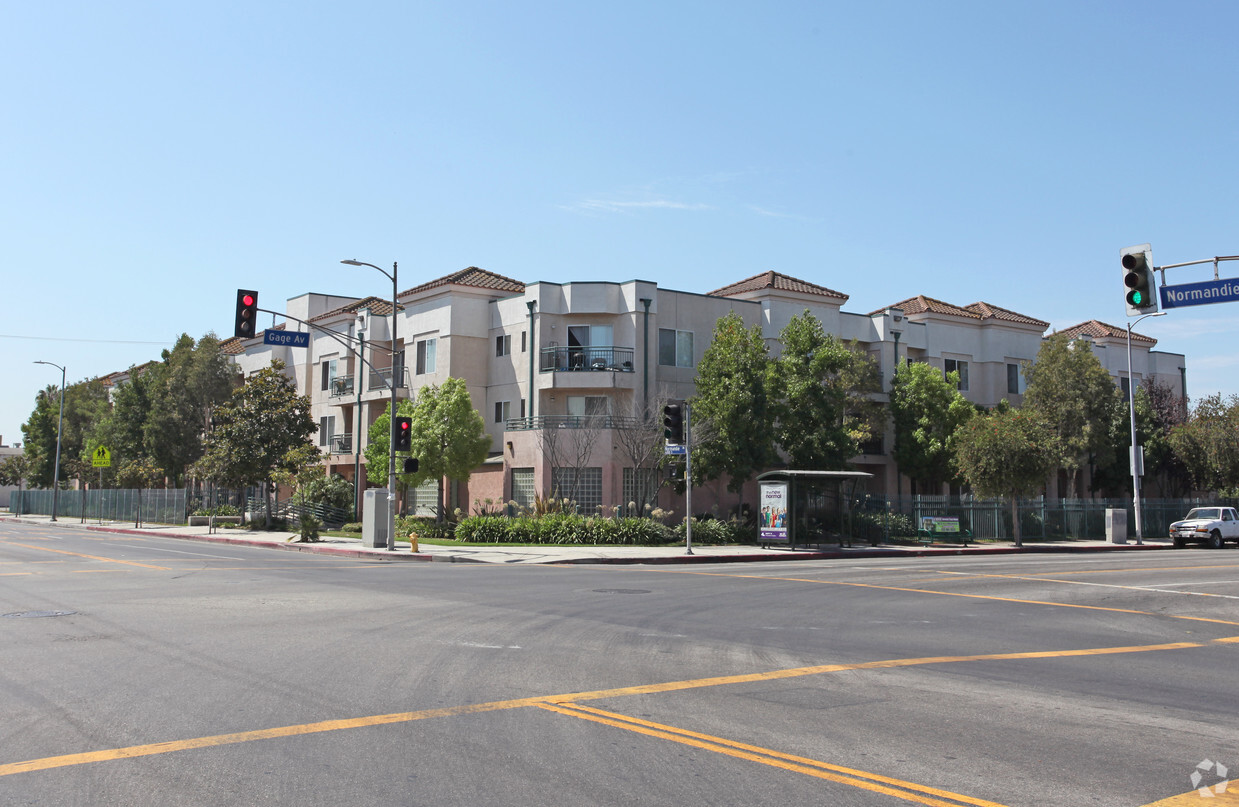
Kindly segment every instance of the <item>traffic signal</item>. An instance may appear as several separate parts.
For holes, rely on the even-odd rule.
[[[411,451],[411,417],[397,416],[395,420],[394,451]]]
[[[1146,244],[1121,249],[1121,262],[1124,276],[1126,313],[1133,317],[1158,312],[1159,305],[1150,244]]]
[[[664,406],[664,435],[668,444],[683,445],[685,441],[684,418],[684,405],[680,403],[669,403]]]
[[[255,334],[257,310],[258,306],[258,295],[257,291],[238,289],[237,294],[236,315],[234,331],[234,336],[241,338],[252,338]]]
[[[403,459],[403,473],[408,474],[417,472],[419,467],[419,462],[417,458],[411,457]]]

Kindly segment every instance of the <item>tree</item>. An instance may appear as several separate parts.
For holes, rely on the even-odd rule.
[[[275,474],[282,470],[295,472],[296,466],[290,463],[290,452],[301,446],[312,445],[310,438],[317,428],[310,414],[310,401],[297,393],[294,382],[283,374],[283,363],[274,359],[269,366],[257,372],[225,402],[216,408],[213,418],[213,429],[206,435],[204,455],[194,466],[194,474],[234,489],[271,482]]]
[[[141,521],[141,494],[143,489],[155,485],[165,477],[165,471],[158,467],[149,457],[135,457],[123,461],[118,465],[116,477],[118,484],[125,488],[137,490],[137,507],[135,517],[135,528],[140,527]]]
[[[1198,490],[1227,490],[1239,487],[1239,395],[1224,399],[1218,393],[1199,400],[1184,423],[1171,430],[1169,441],[1178,457],[1184,462]]]
[[[1052,447],[1055,466],[1068,472],[1068,493],[1077,493],[1077,478],[1079,470],[1088,459],[1104,465],[1113,451],[1107,426],[1115,403],[1121,396],[1113,381],[1085,340],[1069,340],[1065,334],[1057,334],[1043,341],[1035,363],[1024,363],[1024,373],[1028,383],[1024,403],[1049,425],[1055,438]]]
[[[369,483],[386,488],[388,479],[391,439],[391,407],[389,401],[385,410],[371,425],[368,431],[366,447],[363,452],[366,460],[365,477]],[[407,512],[407,502],[412,476],[402,473],[402,463],[399,456],[396,461],[396,490],[402,497]],[[402,399],[397,402],[397,416],[412,416],[413,401],[406,399]]]
[[[411,475],[411,484],[415,486],[428,479],[445,478],[458,481],[466,481],[474,469],[487,458],[491,442],[482,417],[474,407],[465,380],[458,378],[448,378],[441,387],[434,385],[420,389],[412,411],[412,455],[420,460],[418,472]],[[443,522],[447,509],[447,489],[443,485],[438,520]]]
[[[732,312],[717,320],[712,341],[699,363],[696,381],[697,394],[690,400],[694,483],[729,476],[728,489],[738,493],[746,481],[778,460],[774,440],[774,407],[769,398],[769,355],[759,325],[746,329],[740,316]]]
[[[26,424],[22,425],[26,451],[32,462],[28,479],[33,486],[51,487],[54,475],[61,391],[59,385],[50,385],[37,396],[35,408]],[[64,389],[64,415],[60,438],[60,457],[81,455],[86,446],[87,435],[92,433],[97,423],[102,420],[109,407],[107,391],[100,381],[78,382]],[[62,483],[68,478],[63,472],[60,479]]]
[[[186,334],[182,334],[171,351],[162,351],[162,363],[153,365],[149,370],[150,406],[143,432],[145,451],[166,471],[176,485],[183,483],[186,469],[203,454],[203,437],[207,429],[211,411],[229,398],[237,371],[219,347],[219,340],[211,333],[196,342]]]
[[[968,482],[977,495],[988,498],[1007,497],[1010,501],[1015,546],[1023,546],[1018,509],[1018,498],[1032,494],[1042,487],[1055,455],[1053,435],[1034,413],[1026,409],[1004,409],[974,417],[960,427],[955,437],[955,460],[960,473]]]
[[[8,456],[0,460],[0,485],[16,485],[20,496],[22,487],[29,473],[30,461],[27,456],[20,454]]]
[[[958,390],[959,376],[957,372],[943,374],[937,369],[923,362],[909,362],[898,365],[891,385],[890,406],[895,438],[893,456],[900,471],[912,479],[914,494],[918,482],[937,487],[955,477],[953,463],[955,434],[960,427],[974,416],[976,410]]]
[[[774,438],[793,468],[813,470],[838,470],[859,453],[861,444],[874,437],[881,406],[870,397],[881,390],[880,377],[875,362],[857,348],[826,334],[820,321],[806,309],[803,314],[792,318],[780,334],[782,353],[772,364],[767,395],[775,419]]]
[[[652,409],[634,395],[627,428],[616,428],[613,433],[615,444],[631,470],[632,478],[631,496],[623,503],[626,507],[625,514],[631,517],[643,515],[657,504],[657,494],[661,485],[660,470],[666,460],[662,418],[662,410],[666,400],[659,400]]]

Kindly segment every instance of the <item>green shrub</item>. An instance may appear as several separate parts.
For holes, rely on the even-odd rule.
[[[323,523],[318,518],[309,513],[305,513],[299,516],[298,525],[298,529],[301,541],[306,542],[316,542],[320,540],[320,529]]]
[[[758,541],[756,527],[734,519],[726,520],[711,518],[693,518],[692,523],[692,536],[694,544],[711,545],[754,544]],[[682,522],[674,529],[679,540],[686,540],[686,525]]]
[[[913,539],[916,535],[916,528],[911,516],[901,513],[854,511],[852,515],[852,530],[854,540],[867,541],[875,545],[885,539],[888,533],[891,538],[909,537]]]
[[[455,529],[455,540],[467,543],[513,543],[555,545],[661,545],[675,542],[675,534],[669,527],[655,520],[639,518],[611,518],[587,517],[570,513],[550,512],[540,516],[507,517],[490,515],[470,516],[462,519]]]
[[[352,522],[342,525],[341,530],[342,532],[351,533],[361,533],[363,530],[363,524],[360,522]]]
[[[396,520],[396,538],[401,539],[407,538],[410,533],[417,533],[420,539],[452,540],[454,536],[455,525],[449,522],[438,523],[434,518],[420,516],[398,516]]]

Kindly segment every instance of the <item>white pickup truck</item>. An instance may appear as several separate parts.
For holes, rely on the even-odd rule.
[[[1211,548],[1222,548],[1227,540],[1239,543],[1239,515],[1233,507],[1200,507],[1190,510],[1185,519],[1172,523],[1169,528],[1169,537],[1173,539],[1175,547],[1181,548],[1188,543],[1202,543]]]

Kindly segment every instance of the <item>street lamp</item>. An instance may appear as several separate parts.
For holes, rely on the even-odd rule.
[[[52,506],[51,521],[56,521],[59,480],[59,464],[61,449],[61,438],[63,421],[65,379],[66,368],[55,363],[43,361],[35,361],[34,363],[56,367],[62,371],[62,382],[60,392],[59,415],[57,430],[57,441],[54,468],[53,501]]]
[[[1131,441],[1131,450],[1130,461],[1133,484],[1133,508],[1137,545],[1143,545],[1143,530],[1141,504],[1140,469],[1137,460],[1137,442],[1135,421],[1134,400],[1135,388],[1133,374],[1131,350],[1131,336],[1133,327],[1145,318],[1163,316],[1168,312],[1158,312],[1144,315],[1127,324],[1128,391],[1130,419]]]
[[[389,517],[387,547],[389,551],[394,550],[396,486],[395,457],[395,446],[397,405],[396,382],[396,364],[397,354],[396,349],[398,326],[397,327],[398,265],[395,261],[390,273],[378,266],[353,259],[340,261],[345,265],[370,267],[380,272],[391,280],[392,284],[391,371],[390,387],[391,393],[391,426],[389,438],[389,480],[388,484],[389,500]],[[360,479],[354,482],[360,485]]]

